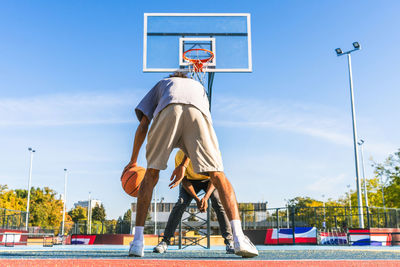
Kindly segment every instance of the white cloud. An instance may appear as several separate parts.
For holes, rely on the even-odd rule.
[[[329,191],[333,193],[342,192],[344,187],[343,185],[347,182],[348,182],[348,179],[349,175],[347,174],[342,173],[332,177],[323,177],[318,179],[313,182],[312,182],[306,186],[306,189],[311,191],[314,192],[325,192]],[[325,189],[329,188],[329,190]]]
[[[337,108],[327,106],[313,103],[304,103],[292,101],[272,100],[242,99],[243,98],[225,97],[215,97],[216,101],[213,106],[214,122],[217,125],[227,127],[238,127],[267,128],[281,130],[294,133],[306,135],[322,139],[335,144],[349,147],[353,146],[352,128],[349,114],[342,111]],[[380,140],[374,140],[370,137],[367,150],[374,154],[381,155],[386,155],[395,149],[396,145]],[[367,118],[365,124],[369,125]],[[374,127],[373,131],[377,131]]]
[[[0,99],[0,126],[54,126],[80,124],[110,124],[131,122],[134,118],[133,109],[142,95],[142,93],[138,93],[125,91],[117,91],[119,92],[105,93],[101,94],[97,93],[86,93],[64,94],[46,95],[20,99]]]
[[[348,114],[332,107],[311,103],[307,103],[285,100],[265,100],[236,98],[224,95],[223,97],[214,97],[213,114],[215,125],[232,127],[270,128],[319,138],[338,145],[352,146],[351,124]],[[144,90],[121,90],[112,92],[92,93],[54,94],[23,98],[0,99],[0,127],[50,126],[105,124],[118,124],[131,123],[134,119],[133,109],[144,94]],[[371,154],[380,155],[386,155],[395,149],[394,145],[384,141],[375,141],[370,139],[366,148]]]

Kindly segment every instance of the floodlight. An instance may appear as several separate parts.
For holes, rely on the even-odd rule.
[[[362,140],[361,138],[358,142],[358,146],[359,144],[361,146],[364,142],[363,138]]]
[[[340,48],[336,48],[335,50],[337,55],[341,55],[343,52]]]
[[[31,149],[29,146],[28,151],[32,151],[32,147]]]
[[[356,49],[360,49],[361,47],[359,43],[357,42],[353,42],[353,47]]]

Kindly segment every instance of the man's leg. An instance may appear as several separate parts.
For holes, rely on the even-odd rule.
[[[145,176],[140,186],[138,196],[136,216],[136,224],[135,228],[134,239],[131,244],[129,252],[129,256],[144,256],[144,238],[143,236],[144,226],[148,210],[151,200],[154,187],[157,184],[159,176],[159,170],[148,168],[146,171]]]
[[[232,186],[228,179],[226,177],[224,173],[225,172],[212,172],[208,173],[210,174],[211,181],[214,185],[218,191],[220,198],[220,199],[225,210],[230,221],[235,220],[240,220],[238,206],[235,194]]]
[[[258,251],[248,238],[244,234],[241,225],[239,213],[238,206],[235,194],[233,188],[231,184],[228,180],[223,172],[209,172],[211,181],[214,185],[218,191],[221,201],[229,219],[232,228],[234,240],[234,246],[235,254],[244,257],[254,257],[258,255]]]
[[[211,199],[212,207],[216,213],[220,228],[222,236],[224,239],[226,245],[228,245],[233,241],[232,230],[227,216],[220,200],[219,195],[217,190],[214,190],[214,191],[210,197]]]
[[[174,206],[169,216],[167,224],[164,232],[164,236],[162,241],[166,242],[167,245],[170,245],[170,239],[173,237],[177,227],[182,217],[184,212],[191,202],[193,198],[193,197],[188,194],[183,187],[184,186],[180,186],[180,189],[179,196],[178,200]],[[162,253],[166,251],[156,251],[157,246],[154,250],[154,252]]]
[[[136,226],[144,226],[147,215],[148,209],[151,201],[153,190],[158,181],[159,177],[159,170],[153,169],[152,170],[151,168],[146,170],[145,176],[140,186],[138,194],[137,203],[136,222]]]

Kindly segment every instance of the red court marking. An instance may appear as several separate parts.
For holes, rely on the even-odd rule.
[[[245,266],[258,267],[264,266],[273,267],[340,267],[357,267],[361,266],[372,267],[382,267],[380,266],[396,267],[400,266],[400,260],[258,260],[187,260],[167,260],[145,259],[137,259],[134,258],[130,259],[0,259],[0,266],[20,267],[24,266],[57,266],[61,267],[70,266],[79,267],[94,266],[98,267],[111,266],[126,266],[155,267],[160,267],[164,266],[173,267],[180,267],[184,266],[197,267],[247,267]]]

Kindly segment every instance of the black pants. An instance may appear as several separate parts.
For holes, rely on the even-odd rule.
[[[173,236],[186,208],[189,206],[193,198],[182,186],[180,186],[179,197],[169,216],[166,228],[164,232],[164,237],[163,239],[169,246],[171,237]],[[226,244],[233,240],[231,227],[225,211],[219,197],[218,191],[215,189],[210,197],[211,199],[212,207],[216,213],[222,235]],[[206,192],[210,180],[190,180],[197,195],[202,189]]]

